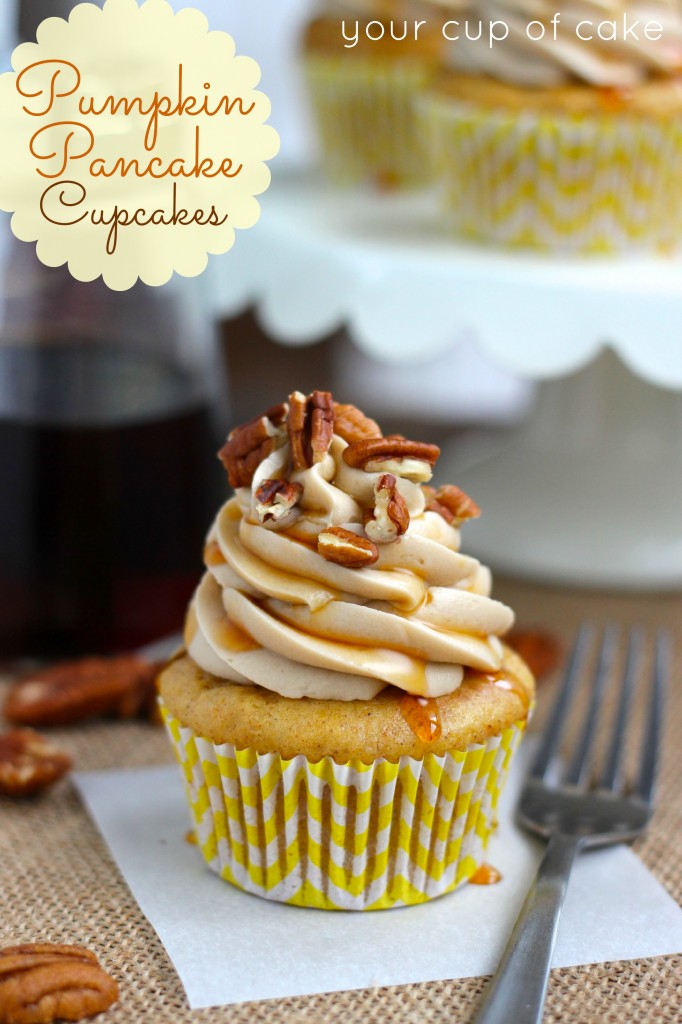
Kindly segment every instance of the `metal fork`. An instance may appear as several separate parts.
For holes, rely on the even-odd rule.
[[[605,627],[581,734],[560,782],[553,781],[558,773],[560,740],[593,643],[595,628],[585,623],[580,629],[545,732],[517,808],[517,821],[530,831],[550,841],[500,962],[473,1024],[539,1024],[542,1018],[550,967],[570,871],[578,851],[630,841],[643,831],[652,813],[663,712],[663,702],[669,663],[669,638],[665,632],[658,632],[638,776],[633,788],[624,795],[621,769],[635,686],[639,679],[643,641],[641,629],[631,630],[614,723],[602,771],[595,786],[588,789],[599,717],[619,632],[615,626]]]

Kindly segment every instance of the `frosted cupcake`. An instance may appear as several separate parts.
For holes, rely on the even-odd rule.
[[[341,183],[369,183],[384,188],[424,185],[428,181],[429,163],[420,137],[415,102],[438,68],[438,55],[442,41],[440,34],[425,23],[415,31],[415,23],[423,6],[413,0],[325,0],[321,14],[309,24],[303,40],[304,69],[320,140],[323,169],[334,180]]]
[[[490,571],[459,550],[459,525],[479,511],[457,487],[428,488],[437,447],[381,434],[378,426],[353,407],[335,404],[327,392],[305,396],[298,394],[233,432],[221,453],[235,495],[219,510],[205,549],[206,570],[187,615],[184,655],[172,662],[159,679],[163,714],[183,772],[200,849],[209,866],[229,882],[266,898],[312,907],[363,910],[422,902],[456,888],[480,867],[511,756],[523,733],[535,686],[527,667],[500,639],[514,619],[510,609],[490,597]]]
[[[439,78],[422,110],[428,122],[449,223],[460,237],[488,243],[563,251],[605,253],[632,248],[669,249],[682,239],[682,76],[682,7],[678,0],[626,3],[616,0],[574,0],[563,8],[544,0],[474,0],[464,17],[456,0],[435,0],[447,16],[460,21],[460,40],[449,43],[448,70]],[[488,45],[489,22],[496,20],[509,26],[507,39]],[[598,23],[614,20],[620,40],[599,39]],[[623,39],[623,17],[638,24],[638,38]],[[480,40],[466,40],[465,19],[473,36],[480,20],[484,23]],[[531,33],[544,38],[529,40],[525,27],[534,20]],[[661,31],[649,28],[649,39],[643,29],[657,22]]]

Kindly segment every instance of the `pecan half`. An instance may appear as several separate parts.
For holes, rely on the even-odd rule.
[[[392,543],[405,533],[409,527],[410,519],[408,508],[404,499],[398,490],[396,477],[391,474],[383,474],[374,486],[375,504],[373,509],[368,509],[364,518],[365,533],[370,540],[378,544]]]
[[[313,391],[311,395],[306,397],[301,392],[294,392],[289,399],[289,413],[287,419],[287,426],[291,447],[292,466],[295,471],[309,468],[322,461],[329,449],[334,431],[334,404],[331,392]]]
[[[92,952],[77,945],[41,944],[26,944],[0,949],[0,1024],[49,1024],[57,1020],[76,1021],[99,1014],[116,1002],[119,996],[118,985],[114,978],[104,970]]]
[[[412,441],[396,436],[378,438],[370,438],[354,442],[344,449],[343,458],[347,465],[370,472],[383,472],[388,471],[415,482],[421,482],[429,480],[432,474],[432,469],[440,453],[440,449],[435,445]]]
[[[70,755],[60,749],[32,729],[15,729],[0,736],[0,793],[7,796],[20,797],[32,795],[49,787],[71,769],[73,763]]]
[[[383,435],[381,429],[375,421],[367,416],[355,406],[351,404],[334,403],[335,417],[334,432],[349,443],[371,438],[379,438]]]
[[[425,506],[426,510],[438,512],[449,524],[457,526],[467,519],[479,518],[481,512],[477,504],[463,491],[454,485],[444,485],[436,490],[429,488],[424,488],[427,500]]]
[[[257,489],[254,496],[255,509],[260,523],[273,528],[283,528],[291,524],[298,516],[300,510],[296,507],[303,493],[303,485],[283,480],[268,480],[263,481]]]
[[[283,436],[282,426],[286,420],[288,408],[285,402],[272,407],[259,416],[248,422],[234,428],[229,435],[225,444],[218,453],[218,457],[227,471],[230,486],[234,488],[251,485],[256,468],[274,449],[278,438]]]
[[[379,551],[373,542],[342,527],[328,527],[318,535],[318,552],[327,560],[348,568],[359,568],[369,566],[375,563],[379,556]]]
[[[57,664],[34,672],[13,684],[8,693],[4,709],[5,716],[10,722],[21,725],[48,726],[68,724],[103,715],[110,715],[121,718],[147,717],[152,712],[156,699],[155,680],[161,665],[130,655],[108,658],[89,658]]]

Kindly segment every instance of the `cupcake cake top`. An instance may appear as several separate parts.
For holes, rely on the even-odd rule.
[[[443,696],[459,688],[466,668],[494,674],[502,664],[503,651],[499,638],[513,623],[513,612],[490,597],[490,570],[460,551],[460,524],[480,513],[473,501],[455,486],[429,487],[439,448],[381,432],[377,424],[353,406],[336,403],[329,392],[314,391],[309,397],[299,393],[231,432],[219,455],[235,493],[221,508],[208,535],[204,555],[206,570],[190,606],[185,627],[185,646],[196,665],[215,676],[240,683],[253,683],[287,697],[345,700],[371,699],[390,684],[422,698]]]
[[[657,76],[677,76],[682,68],[682,6],[679,0],[573,0],[566,4],[557,4],[555,0],[427,0],[430,4],[460,23],[460,39],[449,43],[445,59],[453,70],[470,74],[482,74],[511,85],[534,88],[557,87],[577,81],[601,87],[630,88]],[[528,38],[527,27],[532,20],[541,24],[545,31],[539,39],[540,28],[534,30],[535,38]],[[490,45],[489,24],[499,22],[494,44]],[[644,31],[648,23],[656,23],[661,30]],[[470,27],[468,38],[465,27],[467,19]],[[503,24],[509,28],[505,39]],[[454,36],[455,27],[447,31]]]

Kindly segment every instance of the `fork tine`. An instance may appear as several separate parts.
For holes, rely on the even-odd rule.
[[[656,779],[665,693],[670,663],[670,637],[667,631],[661,630],[657,632],[653,679],[653,684],[648,717],[642,743],[642,761],[639,778],[634,792],[647,802],[651,802]]]
[[[628,641],[628,647],[624,669],[620,695],[613,732],[604,767],[599,783],[599,789],[616,789],[620,781],[620,769],[625,743],[626,728],[632,703],[635,679],[640,666],[643,635],[641,628],[636,627],[631,630]]]
[[[576,688],[586,657],[586,653],[594,635],[594,627],[588,623],[583,623],[578,632],[561,688],[555,701],[548,724],[544,731],[542,742],[532,766],[530,775],[544,779],[559,748],[559,742],[567,717],[567,711]]]
[[[604,630],[597,667],[594,677],[589,705],[587,709],[580,738],[564,780],[567,784],[579,786],[584,783],[590,767],[596,733],[608,675],[618,637],[618,628],[611,623]]]

